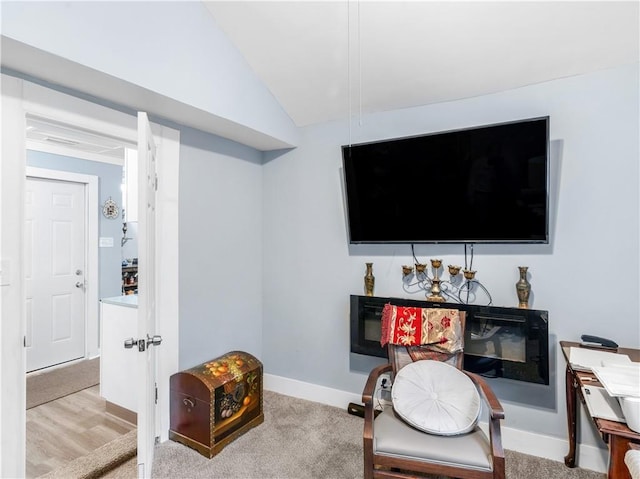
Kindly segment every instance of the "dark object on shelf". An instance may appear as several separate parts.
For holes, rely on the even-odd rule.
[[[229,443],[248,430],[262,423],[264,419],[263,408],[263,365],[257,358],[245,352],[233,351],[222,356],[187,370],[172,375],[170,379],[170,425],[169,438],[192,448],[210,459]]]
[[[466,312],[465,345],[464,366],[465,370],[492,377],[499,377],[540,384],[549,385],[548,311],[539,310],[465,304],[434,302],[397,298],[372,297],[351,295],[350,322],[350,352],[379,357],[387,357],[387,352],[379,343],[382,312],[384,305],[388,303],[399,306],[413,306],[431,308],[451,308]]]
[[[128,264],[122,266],[122,295],[134,294],[138,292],[138,268],[137,264],[130,264],[126,263]]]

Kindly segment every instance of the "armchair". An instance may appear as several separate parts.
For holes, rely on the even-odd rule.
[[[365,409],[363,438],[364,454],[364,479],[381,478],[413,478],[434,475],[473,479],[505,479],[504,451],[501,443],[500,420],[504,418],[504,412],[497,398],[485,381],[475,374],[462,370],[464,327],[464,313],[453,310],[459,318],[457,334],[460,342],[452,351],[443,353],[440,345],[447,340],[429,338],[429,344],[407,345],[388,343],[389,364],[382,365],[372,370],[366,382],[362,397]],[[429,434],[413,427],[398,416],[390,405],[380,412],[376,410],[374,394],[381,375],[388,374],[393,381],[404,365],[416,360],[445,361],[464,373],[472,382],[486,406],[489,437],[476,425],[471,431],[464,434],[446,435]],[[388,331],[396,326],[395,320],[389,321],[390,312],[383,312],[383,343],[394,335]],[[422,315],[425,322],[427,314],[423,311],[414,311],[418,316]],[[384,309],[397,307],[387,305]],[[404,308],[418,310],[422,308]]]

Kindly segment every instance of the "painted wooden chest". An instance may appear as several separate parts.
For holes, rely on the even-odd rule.
[[[170,425],[169,438],[193,448],[210,459],[220,451],[223,447],[248,430],[262,423],[264,419],[263,408],[263,366],[259,360],[246,352],[232,351],[222,356],[187,370],[172,375],[170,379]]]

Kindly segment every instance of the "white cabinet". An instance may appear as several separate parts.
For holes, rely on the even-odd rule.
[[[129,349],[124,348],[124,339],[137,337],[137,320],[138,312],[136,295],[102,299],[100,304],[101,336],[100,394],[108,402],[132,412],[137,412],[136,373],[138,352],[136,347]]]

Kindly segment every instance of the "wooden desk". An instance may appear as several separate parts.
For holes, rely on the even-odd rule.
[[[631,430],[623,423],[592,417],[592,419],[609,450],[609,456],[608,479],[632,479],[624,462],[624,456],[629,447],[629,443],[640,444],[640,434]],[[581,386],[603,386],[597,381],[583,381],[582,378],[586,377],[593,378],[593,374],[583,371],[574,370],[571,366],[569,360],[569,352],[571,347],[580,347],[580,343],[564,341],[560,341],[561,348],[567,365],[565,379],[568,429],[570,448],[568,453],[565,457],[565,465],[571,468],[575,467],[577,412],[577,396],[584,405],[585,400],[582,394]],[[617,351],[607,349],[606,351],[628,355],[633,362],[640,362],[640,350],[624,348],[618,348]]]

